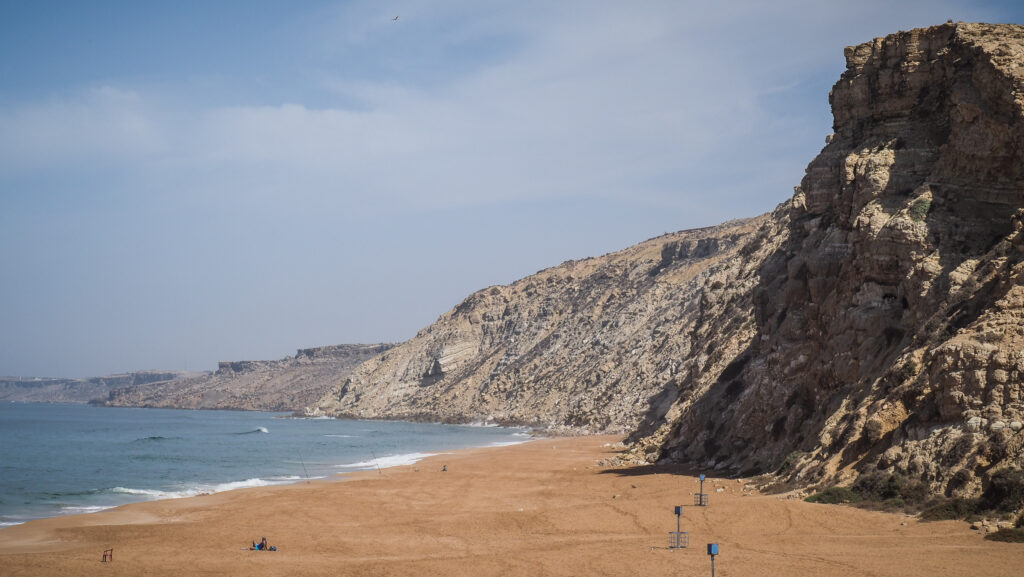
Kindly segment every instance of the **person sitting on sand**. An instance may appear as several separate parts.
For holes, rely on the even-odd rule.
[[[269,548],[268,541],[267,543],[266,537],[262,537],[262,539],[258,547],[260,551],[261,550],[268,550]]]

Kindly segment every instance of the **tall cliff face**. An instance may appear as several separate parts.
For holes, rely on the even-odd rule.
[[[737,358],[743,369],[720,376],[704,396],[643,444],[660,447],[663,456],[736,471],[771,471],[785,461],[788,475],[806,481],[846,478],[876,468],[908,474],[950,494],[970,493],[991,468],[1022,462],[1024,351],[1024,259],[1024,27],[951,24],[897,34],[846,50],[847,69],[831,93],[835,132],[808,170],[791,203],[787,240],[764,264],[753,296],[757,335]]]
[[[321,413],[357,417],[413,418],[452,421],[486,421],[535,424],[554,429],[569,428],[588,432],[654,430],[681,396],[695,395],[708,372],[718,373],[754,336],[751,296],[763,258],[777,250],[784,218],[765,216],[710,228],[667,235],[603,257],[565,263],[506,286],[496,286],[477,292],[412,339],[361,366],[319,404]]]
[[[278,360],[220,362],[217,372],[186,376],[165,382],[133,383],[111,389],[103,398],[92,403],[108,406],[161,407],[166,408],[259,410],[272,411],[301,411],[315,404],[334,383],[345,378],[353,369],[366,360],[391,348],[391,344],[361,345],[356,344],[329,346],[298,350],[295,356]]]
[[[846,480],[875,469],[906,474],[950,495],[974,493],[986,476],[1003,466],[1024,467],[1024,163],[1024,27],[949,24],[897,34],[847,49],[847,69],[830,94],[835,128],[790,201],[764,217],[660,237],[615,254],[557,266],[508,286],[479,291],[408,342],[364,364],[325,397],[318,409],[329,414],[369,417],[492,420],[599,431],[627,431],[637,460],[672,459],[730,472],[775,473],[806,483]]]

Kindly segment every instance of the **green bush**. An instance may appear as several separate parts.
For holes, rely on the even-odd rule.
[[[859,496],[849,488],[834,486],[810,496],[805,499],[806,502],[828,504],[834,504],[851,503],[859,501]]]
[[[1024,529],[1018,528],[1014,528],[1010,529],[1002,529],[996,532],[987,534],[985,537],[986,540],[1003,542],[1024,543]]]
[[[985,509],[989,509],[1003,513],[1014,512],[1024,507],[1024,472],[1018,470],[1004,469],[993,474],[983,491],[981,497],[982,505]]]
[[[927,509],[921,513],[921,520],[926,521],[961,520],[971,515],[976,514],[979,510],[979,501],[976,499],[955,498],[945,502],[940,503]]]
[[[793,451],[787,455],[787,456],[777,470],[777,473],[782,474],[787,473],[793,469],[801,458],[805,455],[800,451]]]
[[[931,206],[931,200],[928,198],[918,198],[909,208],[908,213],[911,219],[917,222],[921,222],[926,218]]]
[[[898,475],[887,475],[883,473],[861,475],[853,486],[853,490],[865,501],[882,502],[888,505],[897,503],[922,504],[928,497],[928,488],[921,482],[913,481]]]

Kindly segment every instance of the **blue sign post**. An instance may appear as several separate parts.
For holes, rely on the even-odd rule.
[[[704,474],[699,474],[700,486],[700,490],[695,496],[694,505],[699,506],[708,506],[708,495],[703,492],[703,485],[705,478]]]
[[[676,506],[674,510],[677,517],[677,531],[673,533],[670,533],[670,549],[679,549],[688,547],[688,532],[681,532],[681,518],[683,507],[681,506]]]
[[[719,545],[716,543],[712,543],[707,545],[707,552],[711,559],[711,577],[714,577],[715,573],[715,558],[719,553]]]

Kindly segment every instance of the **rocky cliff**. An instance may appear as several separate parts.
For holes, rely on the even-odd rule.
[[[0,401],[15,402],[74,403],[85,403],[96,398],[105,398],[113,388],[164,382],[183,377],[186,373],[170,371],[141,371],[83,379],[74,379],[19,377],[0,377]]]
[[[658,446],[663,456],[727,470],[750,472],[772,470],[785,463],[785,474],[805,482],[847,479],[877,469],[905,474],[951,495],[974,493],[985,475],[1002,466],[1022,466],[1024,303],[1024,91],[1024,27],[949,24],[897,34],[847,49],[847,69],[830,94],[835,123],[827,145],[809,167],[790,204],[787,239],[762,267],[753,297],[757,335],[735,360],[740,369],[719,375],[714,385],[645,444]]]
[[[490,287],[474,294],[410,340],[361,366],[322,401],[318,410],[332,415],[521,423],[587,432],[623,432],[654,429],[681,396],[690,397],[708,373],[718,373],[748,346],[755,333],[752,296],[762,261],[777,250],[786,215],[778,214],[727,223],[721,226],[666,235],[610,255],[565,263],[509,285]]]
[[[390,344],[370,345],[339,345],[297,350],[297,355],[274,361],[243,361],[221,362],[216,372],[199,374],[164,382],[137,383],[112,389],[93,403],[107,406],[131,406],[196,409],[223,409],[285,411],[300,411],[316,403],[334,383],[347,377],[354,368],[366,360],[391,348]]]
[[[830,95],[835,129],[792,197],[770,215],[711,228],[668,235],[604,257],[566,263],[509,285],[477,292],[410,341],[363,365],[322,400],[317,410],[338,415],[530,423],[595,431],[628,431],[637,460],[673,459],[724,471],[754,473],[773,471],[804,483],[845,480],[871,469],[903,473],[950,495],[976,493],[982,478],[1003,466],[1022,467],[1024,303],[1024,27],[951,23],[889,36],[846,50],[847,68]]]

